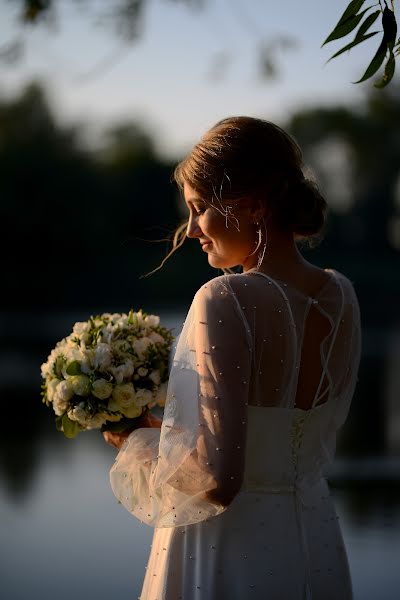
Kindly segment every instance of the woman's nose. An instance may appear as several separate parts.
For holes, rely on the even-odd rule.
[[[189,220],[187,228],[187,237],[194,238],[200,237],[202,234],[202,232],[199,226],[196,218],[192,216]]]

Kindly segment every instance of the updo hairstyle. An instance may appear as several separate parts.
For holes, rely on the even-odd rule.
[[[236,205],[255,194],[262,200],[274,224],[285,231],[293,233],[295,239],[306,241],[313,247],[319,240],[324,227],[327,204],[313,181],[304,177],[302,153],[296,141],[280,127],[268,121],[246,116],[239,116],[222,119],[208,131],[194,147],[187,157],[176,166],[172,177],[182,192],[185,182],[197,191],[204,202],[210,205]],[[146,275],[150,275],[163,266],[166,261],[185,241],[188,221],[186,221],[175,230],[172,241],[172,248],[158,267]]]
[[[224,118],[208,131],[194,147],[188,156],[176,166],[173,177],[182,190],[185,182],[197,191],[206,203],[213,204],[215,199],[223,203],[247,198],[255,193],[262,198],[275,224],[284,230],[291,232],[298,238],[306,238],[319,235],[324,227],[327,204],[313,181],[304,177],[302,153],[294,139],[277,125],[261,119],[244,116]]]

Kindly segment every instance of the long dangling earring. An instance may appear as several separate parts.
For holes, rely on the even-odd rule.
[[[255,249],[247,256],[251,256],[255,254],[259,248],[261,244],[262,239],[262,235],[261,226],[259,226],[259,224],[258,220],[257,222],[253,223],[258,226],[257,233],[258,239]]]
[[[265,224],[264,218],[262,216],[263,226],[264,224],[265,239],[262,250],[259,254],[258,257],[257,265],[257,269],[260,269],[260,267],[263,261],[267,245],[267,230]],[[261,243],[262,235],[261,226],[261,224],[259,228],[257,231],[259,238],[258,248]]]

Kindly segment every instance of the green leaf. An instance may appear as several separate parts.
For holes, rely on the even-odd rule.
[[[370,7],[361,12],[359,15],[355,15],[351,17],[341,25],[338,25],[334,30],[323,43],[322,46],[329,42],[340,38],[345,36],[355,29],[361,20],[364,15],[369,9]]]
[[[72,376],[81,374],[81,368],[80,363],[76,360],[68,364],[66,371],[67,374]]]
[[[377,83],[374,84],[374,87],[379,88],[381,88],[380,89],[384,87],[390,82],[393,77],[395,70],[395,58],[393,53],[391,52],[387,62],[385,66],[385,69],[383,77],[381,81]]]
[[[368,16],[365,20],[360,26],[360,27],[357,32],[355,39],[356,39],[364,35],[374,22],[381,13],[381,12],[382,11],[378,10]]]
[[[344,52],[351,49],[352,48],[362,42],[377,34],[379,32],[373,32],[359,38],[356,35],[356,38],[349,44],[344,47],[333,55],[327,62],[338,56]]]
[[[375,74],[382,64],[385,58],[387,50],[387,45],[383,39],[377,51],[361,79],[352,83],[360,83],[368,79]]]
[[[383,12],[382,18],[382,22],[384,33],[384,39],[388,44],[391,43],[394,45],[397,33],[397,24],[395,16],[393,11],[392,11],[386,6]]]
[[[66,413],[62,416],[62,430],[67,438],[74,438],[81,430],[79,423],[70,419],[69,418]]]
[[[338,23],[338,25],[340,25],[346,21],[347,19],[356,14],[357,14],[363,4],[365,0],[352,0],[342,15]]]

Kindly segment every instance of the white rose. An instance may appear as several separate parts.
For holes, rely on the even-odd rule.
[[[133,363],[130,359],[124,363],[116,367],[110,367],[109,370],[115,378],[117,384],[122,384],[123,380],[128,378],[132,376],[134,372],[134,368]]]
[[[104,369],[108,367],[111,363],[112,357],[111,350],[108,344],[104,343],[100,343],[94,348],[93,359],[93,364],[94,368],[99,369]]]
[[[89,332],[90,326],[88,322],[76,322],[73,327],[73,334],[76,336],[80,336]]]
[[[121,315],[120,318],[117,319],[115,323],[115,325],[122,329],[125,329],[128,325],[129,319],[127,315]]]
[[[109,401],[108,405],[108,409],[114,412],[119,411],[127,417],[132,418],[139,416],[143,410],[135,403],[135,391],[132,383],[126,383],[124,384],[117,384],[114,388],[112,394],[112,400]]]
[[[72,386],[73,390],[76,395],[83,396],[87,396],[90,391],[90,378],[86,375],[82,374],[82,375],[69,376],[68,380]]]
[[[143,367],[140,367],[137,371],[138,375],[142,377],[145,377],[147,375],[148,371],[149,370]]]
[[[86,426],[86,425],[90,419],[90,418],[86,411],[84,407],[84,403],[80,403],[77,405],[72,409],[68,411],[67,416],[68,416],[70,420],[75,421],[84,426]]]
[[[160,344],[165,342],[165,340],[160,334],[156,332],[153,332],[148,336],[152,343],[155,344]]]
[[[144,320],[146,325],[150,327],[157,327],[159,324],[160,320],[159,316],[153,315],[147,315]]]
[[[52,379],[48,384],[46,389],[47,395],[48,400],[51,402],[53,401],[54,395],[57,387],[61,380],[57,379]]]
[[[60,382],[58,386],[57,385],[56,393],[60,398],[61,399],[65,401],[69,401],[74,395],[74,390],[69,380],[65,380]]]
[[[105,344],[110,344],[113,334],[113,328],[112,324],[107,324],[107,326],[102,330],[102,334],[101,338]]]
[[[50,366],[50,362],[48,361],[41,365],[41,375],[43,379],[46,379],[51,373]]]
[[[144,359],[148,346],[152,343],[150,339],[147,337],[141,337],[143,338],[136,339],[133,343],[133,347],[135,351],[138,355],[140,359]]]
[[[100,429],[103,424],[108,420],[106,414],[104,413],[97,413],[97,414],[91,417],[87,422],[86,427],[88,430],[93,429]]]
[[[101,378],[94,381],[92,385],[92,394],[101,400],[107,399],[111,395],[113,388],[113,384],[109,382],[102,378]]]
[[[167,394],[168,384],[166,381],[165,383],[161,384],[155,393],[155,400],[158,405],[158,406],[162,407],[166,406],[165,405]]]
[[[57,416],[61,416],[67,409],[69,405],[69,401],[74,394],[72,389],[68,382],[62,380],[57,386],[53,398],[53,407],[54,411]]]
[[[160,383],[160,374],[159,370],[154,370],[150,373],[149,378],[157,385],[161,384]]]
[[[135,402],[140,406],[145,406],[149,404],[152,400],[152,394],[150,390],[141,388],[138,388],[136,391]]]

